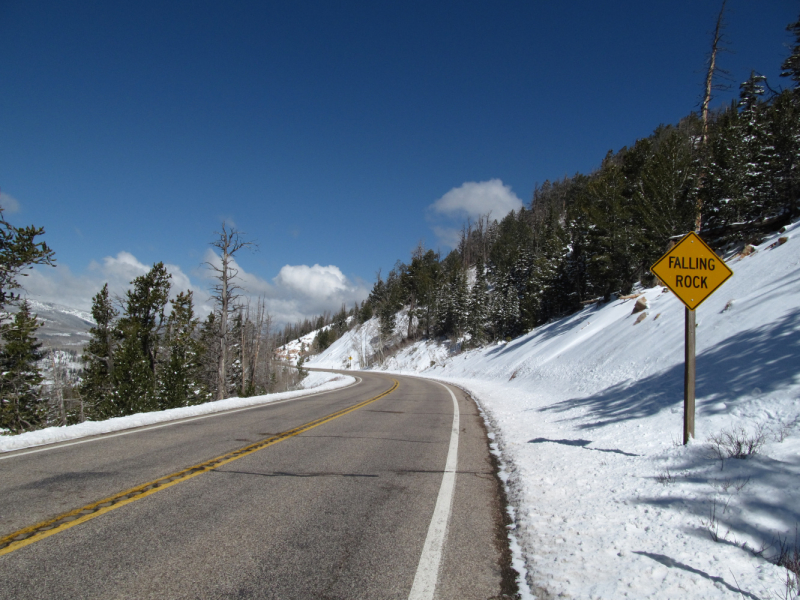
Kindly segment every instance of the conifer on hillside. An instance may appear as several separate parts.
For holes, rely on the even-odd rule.
[[[0,428],[7,429],[14,433],[35,429],[45,419],[47,407],[40,394],[42,376],[37,363],[46,355],[41,350],[41,344],[36,339],[36,332],[41,324],[31,312],[27,301],[23,301],[11,322],[2,324],[0,330],[4,343],[0,352],[0,371],[3,375],[0,379]]]
[[[117,311],[113,306],[109,296],[108,283],[103,288],[94,297],[91,311],[95,324],[90,330],[90,339],[85,348],[82,357],[84,368],[80,390],[87,415],[92,419],[102,419],[117,415],[114,405],[114,354],[117,343],[116,326]]]
[[[24,227],[16,227],[7,222],[3,215],[3,209],[0,205],[0,310],[4,309],[7,302],[15,302],[19,300],[19,294],[14,291],[22,287],[17,278],[25,275],[24,270],[34,265],[47,265],[54,266],[55,262],[54,253],[45,242],[37,242],[36,238],[44,233],[44,228],[32,226]]]
[[[197,404],[211,399],[207,387],[202,383],[200,375],[203,357],[203,348],[195,335],[198,322],[194,315],[192,291],[180,292],[175,299],[171,301],[171,310],[164,333],[162,365],[160,365],[159,388],[159,408],[164,409]]]
[[[126,415],[158,409],[157,378],[157,359],[161,342],[160,337],[165,320],[165,309],[168,301],[171,276],[160,261],[146,274],[136,278],[131,282],[132,287],[126,294],[124,302],[124,312],[118,323],[118,331],[121,338],[117,351],[115,368],[113,376],[115,391],[115,408],[118,415]]]

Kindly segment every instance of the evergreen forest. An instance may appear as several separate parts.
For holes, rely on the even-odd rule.
[[[408,339],[445,337],[471,345],[518,336],[551,319],[574,312],[587,304],[629,294],[637,283],[649,288],[657,283],[649,268],[675,240],[694,230],[719,253],[742,251],[800,215],[800,87],[800,20],[786,27],[795,39],[789,57],[783,62],[781,76],[790,82],[788,89],[773,91],[765,77],[754,72],[741,84],[738,101],[705,115],[691,113],[677,123],[658,126],[652,134],[617,152],[609,151],[596,170],[538,184],[528,205],[495,221],[488,215],[464,224],[458,246],[445,256],[419,245],[408,263],[399,261],[384,279],[379,276],[366,303],[361,308],[361,321],[376,313],[384,340],[397,342],[395,314],[405,306],[410,316],[407,331],[398,332]]]

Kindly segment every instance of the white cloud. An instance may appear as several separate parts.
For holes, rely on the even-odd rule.
[[[91,307],[91,297],[101,289],[103,282],[92,277],[74,275],[68,266],[59,265],[54,268],[48,267],[39,267],[27,272],[27,276],[19,278],[19,282],[24,288],[23,294],[33,299],[47,302],[51,302],[74,308],[88,311]]]
[[[445,221],[446,225],[436,225],[432,226],[440,245],[451,248],[457,247],[460,237],[462,225],[466,219],[476,220],[481,216],[489,214],[492,220],[500,220],[512,211],[521,209],[524,205],[508,185],[504,185],[500,178],[482,182],[465,182],[459,187],[452,189],[428,207],[428,218],[432,221]]]
[[[285,265],[271,281],[246,271],[235,260],[231,266],[239,272],[233,282],[239,286],[240,301],[254,300],[263,296],[274,323],[278,326],[318,315],[326,311],[337,312],[343,303],[350,307],[368,296],[369,288],[363,281],[351,281],[335,265]],[[108,256],[99,261],[92,261],[85,274],[75,275],[67,265],[60,264],[56,267],[37,267],[20,279],[26,295],[36,300],[55,303],[83,310],[90,310],[93,296],[107,283],[112,296],[123,297],[133,279],[148,272],[152,266],[141,262],[133,254],[123,251],[114,256]],[[214,307],[210,292],[215,282],[213,269],[205,263],[189,275],[176,265],[164,264],[172,277],[172,296],[189,289],[193,292],[196,313],[203,319]],[[204,257],[207,264],[220,265],[220,258],[209,248]]]
[[[123,280],[127,283],[136,277],[146,274],[149,271],[150,267],[139,261],[129,252],[122,251],[118,253],[116,257],[107,256],[103,260],[102,266],[93,260],[90,264],[88,270],[99,273],[103,278],[117,280]]]
[[[246,271],[234,260],[231,266],[239,271],[235,281],[240,288],[243,298],[249,297],[254,299],[262,295],[265,299],[267,307],[276,324],[280,325],[315,316],[327,311],[337,312],[343,303],[350,307],[356,302],[364,300],[369,295],[369,287],[363,282],[350,280],[334,265],[323,266],[316,264],[312,266],[302,265],[285,265],[273,279],[269,281]],[[220,257],[209,248],[205,256],[205,262],[216,266],[220,266]],[[213,269],[207,266],[201,275],[211,286],[214,274]]]
[[[483,182],[466,182],[459,187],[452,189],[432,204],[430,208],[437,213],[455,218],[476,218],[491,212],[491,218],[499,220],[513,210],[517,210],[523,206],[522,201],[515,195],[510,186],[504,185],[500,179],[493,179]]]
[[[235,277],[232,283],[240,289],[237,293],[256,297],[260,295],[270,296],[274,293],[272,287],[267,281],[256,275],[245,271],[234,259],[230,264],[233,273],[235,273]],[[200,269],[195,273],[200,277],[205,280],[209,289],[215,284],[215,277],[217,273],[214,268],[221,268],[221,258],[210,248],[205,251],[204,261]]]
[[[274,279],[277,285],[283,286],[307,296],[322,299],[331,297],[348,289],[349,282],[338,267],[331,265],[322,267],[316,263],[313,267],[302,265],[293,266],[285,265]]]
[[[38,267],[28,272],[28,276],[20,279],[26,293],[29,297],[42,301],[55,303],[88,311],[91,307],[92,299],[107,282],[112,296],[122,297],[129,288],[131,280],[148,272],[152,266],[141,262],[131,253],[123,251],[112,257],[105,257],[101,263],[92,260],[85,275],[75,275],[68,266],[60,264],[55,267]],[[179,292],[191,289],[194,293],[195,305],[203,312],[202,306],[207,304],[208,294],[206,288],[194,286],[188,276],[176,265],[166,264],[167,271],[172,275],[172,287],[173,297]]]
[[[0,206],[6,214],[14,214],[20,211],[20,205],[19,201],[15,198],[4,192],[0,192]]]

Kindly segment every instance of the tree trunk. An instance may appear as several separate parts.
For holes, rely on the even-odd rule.
[[[220,349],[218,368],[217,395],[217,399],[223,399],[227,397],[227,384],[226,377],[227,355],[228,338],[227,325],[229,305],[228,270],[228,263],[229,257],[227,252],[227,248],[223,249],[220,294],[221,307],[220,308],[220,329],[219,333]]]
[[[228,317],[233,308],[232,304],[238,296],[235,291],[240,289],[234,281],[239,272],[232,264],[235,253],[245,246],[252,246],[253,242],[242,241],[241,234],[234,228],[227,229],[223,221],[221,231],[217,232],[218,238],[211,245],[219,249],[221,253],[221,262],[219,266],[210,261],[205,264],[216,272],[215,278],[220,282],[214,286],[214,298],[218,304],[220,320],[218,332],[219,348],[220,349],[217,368],[217,399],[225,399],[227,395],[228,330]]]
[[[410,339],[412,338],[413,329],[412,328],[413,319],[413,315],[415,308],[415,296],[416,295],[412,294],[409,308],[408,313],[408,319],[407,338]]]
[[[709,67],[706,76],[704,94],[701,110],[702,122],[702,127],[701,146],[704,152],[707,146],[708,132],[708,114],[713,86],[713,79],[716,68],[716,59],[722,37],[722,32],[724,25],[723,17],[727,0],[723,0],[716,24],[709,61]],[[698,235],[701,231],[702,219],[702,211],[703,205],[702,196],[698,193],[696,205],[695,230]],[[705,168],[700,175],[700,187],[702,187],[705,176]]]

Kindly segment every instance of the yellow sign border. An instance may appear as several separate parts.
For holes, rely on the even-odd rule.
[[[733,271],[727,265],[723,259],[695,232],[691,231],[684,236],[654,264],[650,268],[650,272],[654,274],[662,283],[667,288],[690,310],[694,311],[715,292],[733,275]],[[675,290],[672,286],[655,272],[656,267],[663,261],[669,257],[681,244],[688,241],[689,238],[693,238],[699,241],[711,254],[717,258],[722,266],[727,270],[727,274],[723,280],[710,292],[692,308]]]

